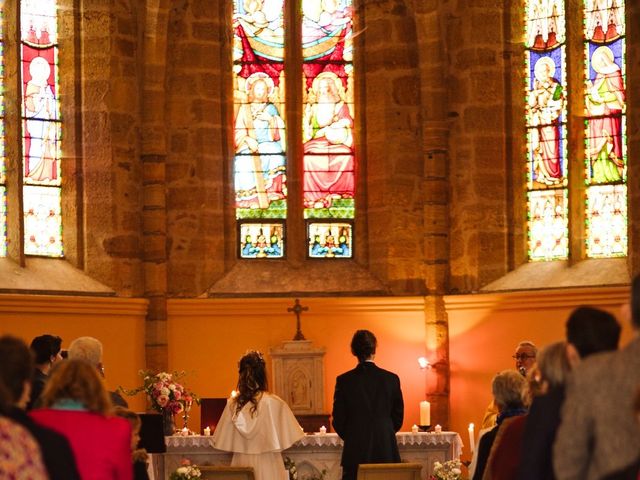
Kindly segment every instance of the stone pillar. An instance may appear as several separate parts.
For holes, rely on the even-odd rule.
[[[166,197],[166,157],[165,104],[166,100],[165,89],[167,34],[167,8],[164,1],[156,0],[147,3],[145,22],[143,78],[142,123],[143,210],[144,295],[149,301],[146,325],[146,367],[155,370],[165,370],[168,366],[167,326],[167,220]]]

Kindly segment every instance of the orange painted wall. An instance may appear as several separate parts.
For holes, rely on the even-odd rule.
[[[21,338],[29,344],[35,336],[48,333],[63,337],[63,348],[67,348],[72,340],[80,336],[92,336],[97,338],[103,343],[106,384],[110,390],[116,389],[118,385],[129,386],[137,385],[140,381],[137,371],[144,368],[144,326],[147,304],[146,300],[114,298],[28,295],[0,295],[0,335],[10,334]],[[137,411],[144,411],[145,403],[143,398],[130,398],[129,402],[131,408]]]
[[[623,328],[621,344],[628,342],[632,332],[627,320],[621,318],[620,306],[628,300],[628,287],[612,287],[595,289],[567,289],[559,291],[538,291],[497,294],[483,294],[445,297],[450,332],[451,404],[451,429],[460,433],[464,444],[463,458],[469,458],[467,429],[470,422],[476,424],[476,436],[486,409],[491,400],[491,382],[495,372],[516,367],[512,357],[516,345],[523,340],[531,340],[540,348],[553,342],[563,340],[565,336],[565,322],[572,309],[580,305],[590,305],[607,310],[616,315]]]
[[[202,397],[227,397],[237,383],[237,362],[247,349],[257,349],[263,352],[293,338],[295,331],[295,317],[286,311],[293,303],[292,299],[281,298],[277,299],[206,299],[169,301],[169,362],[171,370],[187,370],[189,374],[184,383]],[[409,430],[414,423],[418,423],[418,405],[424,394],[424,374],[417,365],[417,358],[425,354],[424,300],[420,297],[404,298],[328,298],[304,298],[301,303],[310,309],[302,315],[302,330],[306,338],[313,342],[314,347],[325,347],[325,358],[324,403],[326,414],[331,412],[333,391],[337,375],[354,367],[357,362],[350,352],[351,337],[356,329],[370,329],[378,338],[377,364],[383,368],[396,372],[400,377],[405,403],[405,418],[403,430]],[[199,409],[195,406],[189,426],[199,432]],[[271,377],[271,362],[267,354],[267,365]]]

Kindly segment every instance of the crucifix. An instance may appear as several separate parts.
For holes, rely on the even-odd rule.
[[[296,320],[297,330],[295,335],[293,339],[295,341],[302,340],[306,340],[301,330],[301,323],[300,316],[303,311],[308,311],[310,307],[302,306],[300,303],[299,299],[296,298],[295,301],[294,306],[287,309],[288,312],[293,312],[296,316]]]

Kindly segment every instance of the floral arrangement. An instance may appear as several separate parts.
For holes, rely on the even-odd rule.
[[[181,466],[176,469],[175,471],[170,474],[169,480],[184,480],[201,479],[201,472],[196,465],[192,465],[189,459],[183,459],[181,462]]]
[[[134,395],[140,392],[145,392],[151,403],[151,407],[158,412],[169,412],[173,414],[180,414],[185,408],[189,409],[193,401],[200,401],[195,394],[187,390],[178,380],[186,375],[185,371],[171,373],[163,372],[155,373],[146,370],[142,370],[138,373],[143,379],[143,385],[131,390],[126,390],[121,387],[119,389],[128,395]]]
[[[285,457],[284,460],[285,469],[288,471],[289,476],[289,480],[298,480],[298,473],[296,463],[289,457]],[[327,472],[326,470],[322,470],[319,475],[312,475],[314,476],[305,475],[300,478],[300,480],[324,480]]]
[[[453,460],[446,461],[442,463],[438,461],[434,462],[433,474],[431,475],[430,480],[462,480],[462,474],[461,465],[462,465],[460,460],[455,459]]]

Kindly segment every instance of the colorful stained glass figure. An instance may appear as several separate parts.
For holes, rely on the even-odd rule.
[[[352,244],[353,236],[352,224],[348,223],[337,222],[333,223],[310,223],[308,225],[308,256],[311,258],[353,258],[353,248]]]
[[[527,164],[529,260],[549,260],[568,258],[567,186],[568,182],[567,137],[566,119],[567,115],[566,42],[565,9],[564,0],[527,0],[525,11],[526,32],[525,37],[526,81]]]
[[[5,257],[7,249],[6,191],[5,187],[6,179],[5,153],[4,146],[5,139],[4,122],[4,38],[2,28],[4,24],[4,20],[2,8],[3,4],[0,2],[0,257]]]
[[[61,238],[61,232],[62,226],[60,204],[61,206],[60,189],[41,186],[25,185],[24,190],[24,204],[25,254],[55,257],[61,257],[63,253]]]
[[[21,0],[21,33],[23,144],[23,189],[25,217],[25,254],[62,257],[61,219],[60,164],[61,153],[60,148],[61,130],[58,85],[57,9],[56,0]]]
[[[283,71],[284,48],[283,9],[283,0],[234,0],[234,146],[235,150],[234,165],[234,181],[236,201],[236,219],[286,218],[286,142],[284,114],[285,98]]]
[[[626,185],[605,185],[590,187],[587,191],[587,256],[593,258],[627,256],[628,241],[627,226],[627,196]]]
[[[541,260],[545,261],[563,259],[568,257],[568,204],[566,188],[557,190],[544,190],[532,191],[528,193],[529,213],[528,231],[529,259],[533,261]]]
[[[585,5],[585,54],[587,59],[585,73],[587,81],[585,88],[586,139],[585,152],[587,189],[587,257],[609,257],[627,254],[626,184],[627,175],[626,112],[625,11],[624,0],[586,0]]]
[[[303,99],[304,103],[303,122],[303,200],[305,218],[353,219],[355,214],[355,170],[356,162],[354,152],[354,81],[352,60],[353,56],[352,30],[353,26],[353,9],[351,0],[302,1],[302,43],[304,84]]]
[[[262,223],[242,223],[240,226],[240,258],[282,258],[284,255],[284,225],[281,223],[272,224]]]

